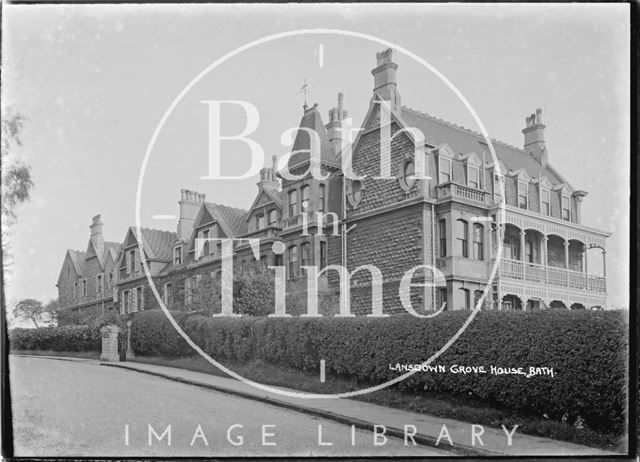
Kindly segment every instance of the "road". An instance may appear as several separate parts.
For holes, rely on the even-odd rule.
[[[186,456],[297,456],[319,455],[334,456],[449,455],[444,452],[420,445],[405,444],[403,439],[388,438],[385,445],[375,446],[373,432],[357,430],[352,446],[352,430],[349,426],[274,406],[131,371],[103,366],[91,361],[68,361],[11,355],[10,360],[10,378],[14,427],[15,456],[121,457]],[[155,435],[161,437],[170,424],[170,429],[159,442]],[[319,426],[322,434],[322,442],[331,446],[319,444]]]

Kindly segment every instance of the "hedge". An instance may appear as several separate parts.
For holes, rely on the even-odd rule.
[[[64,327],[51,327],[32,329],[16,328],[11,330],[9,334],[10,350],[41,350],[64,351],[101,351],[101,336],[100,329],[96,327],[86,326],[66,326]]]
[[[444,365],[448,370],[451,365],[513,367],[549,367],[554,369],[554,377],[541,375],[530,378],[518,375],[466,374],[419,372],[398,384],[399,388],[415,392],[431,391],[446,394],[470,396],[510,409],[559,420],[566,414],[570,420],[580,415],[590,427],[597,430],[620,433],[624,430],[625,420],[628,335],[627,312],[613,311],[571,311],[546,310],[525,312],[480,312],[464,333],[433,365]],[[367,384],[380,384],[401,374],[389,369],[390,364],[420,364],[442,347],[461,326],[470,314],[459,312],[446,312],[432,319],[421,319],[411,316],[335,318],[214,318],[175,312],[177,320],[191,339],[213,358],[241,362],[257,359],[302,370],[318,370],[321,358],[326,361],[327,372],[357,380]],[[196,354],[173,329],[160,310],[136,314],[132,331],[134,350],[140,355],[188,356]]]

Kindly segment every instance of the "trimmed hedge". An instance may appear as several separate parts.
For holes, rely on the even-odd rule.
[[[150,310],[135,314],[132,320],[131,331],[131,344],[132,348],[136,354],[149,356],[174,357],[187,356],[195,353],[192,349],[173,327],[162,311],[158,310]],[[198,314],[180,311],[171,311],[172,316],[179,324],[185,319],[192,316],[205,317]]]
[[[84,326],[66,326],[62,327],[51,327],[32,329],[16,328],[11,330],[9,334],[10,350],[42,350],[65,351],[101,351],[101,347],[102,343],[100,329],[96,327]]]
[[[398,384],[399,388],[415,392],[429,391],[474,397],[507,408],[559,420],[566,414],[571,421],[580,415],[592,429],[620,433],[625,425],[628,336],[627,311],[570,311],[546,310],[525,312],[482,311],[453,345],[431,364],[446,366],[446,373],[419,372]],[[328,372],[370,384],[380,384],[402,374],[389,369],[389,365],[422,363],[443,346],[462,325],[470,313],[454,311],[429,319],[419,319],[409,315],[378,318],[212,318],[175,312],[176,319],[191,339],[213,358],[241,362],[258,359],[302,370],[318,370],[320,360],[324,358]],[[187,356],[195,354],[173,329],[160,310],[136,314],[132,333],[135,352],[142,355]],[[497,367],[549,367],[554,369],[554,377],[541,375],[529,378],[520,375],[454,374],[448,371],[451,365]]]

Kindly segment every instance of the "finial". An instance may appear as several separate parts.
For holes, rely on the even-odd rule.
[[[306,81],[306,79],[304,79],[304,83],[300,90],[303,94],[304,92],[304,105],[303,107],[306,113],[307,107],[308,109],[307,101],[307,97],[310,92],[309,87],[309,86]]]

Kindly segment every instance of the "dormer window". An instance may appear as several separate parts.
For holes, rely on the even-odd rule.
[[[308,212],[310,208],[310,199],[309,201],[310,188],[307,184],[301,188],[301,212],[304,213]]]
[[[562,219],[568,221],[570,221],[570,197],[567,195],[562,194]]]
[[[205,229],[204,231],[203,229],[202,236],[203,244],[201,248],[202,248],[202,255],[208,255],[210,252],[210,245],[209,241],[210,235],[210,231],[209,229]]]
[[[268,212],[269,221],[269,225],[275,225],[277,222],[278,221],[277,212],[276,210],[272,210]]]
[[[542,189],[541,198],[541,213],[547,216],[550,216],[550,190],[548,189]]]
[[[518,181],[518,207],[522,209],[528,209],[528,183],[525,181]]]
[[[133,274],[135,271],[135,259],[136,251],[137,250],[133,249],[129,251],[128,251],[126,255],[127,259],[126,264],[127,270],[127,274]]]
[[[298,215],[297,190],[293,190],[288,193],[289,215],[289,217],[292,217]]]
[[[452,175],[452,163],[451,159],[447,158],[448,157],[439,156],[439,183],[441,184],[446,183],[451,181]]]
[[[173,264],[176,265],[181,265],[183,260],[183,250],[181,245],[179,245],[174,247],[174,251]]]
[[[265,226],[265,219],[264,214],[260,214],[256,215],[256,229],[259,230],[264,228]]]
[[[467,167],[467,185],[473,188],[478,189],[480,188],[480,178],[479,169],[477,166],[469,165]]]

